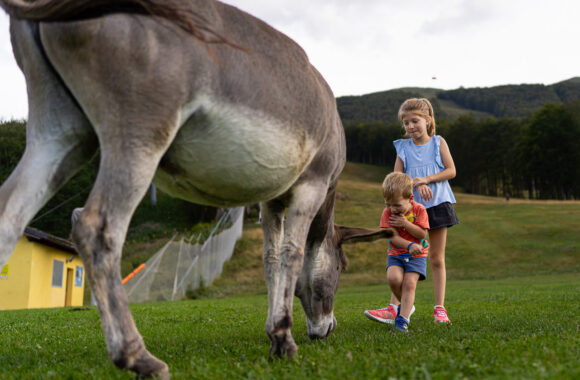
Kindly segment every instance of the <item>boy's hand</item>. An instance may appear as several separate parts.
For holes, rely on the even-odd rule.
[[[419,244],[415,243],[409,247],[409,253],[413,256],[415,256],[422,253],[422,248]]]
[[[409,224],[409,222],[404,215],[400,214],[392,214],[389,218],[389,222],[391,226],[402,228],[400,227],[405,227],[408,222]]]

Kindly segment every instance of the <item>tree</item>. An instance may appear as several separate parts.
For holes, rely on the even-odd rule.
[[[577,195],[578,183],[577,175],[580,162],[580,154],[577,145],[580,140],[580,118],[575,114],[571,105],[565,105],[547,104],[534,115],[525,129],[521,143],[521,160],[525,165],[524,169],[528,179],[531,195],[543,199],[569,199]]]

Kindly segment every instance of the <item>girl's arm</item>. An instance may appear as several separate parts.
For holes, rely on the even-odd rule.
[[[417,177],[413,179],[415,186],[425,185],[430,183],[443,181],[451,179],[456,176],[456,171],[454,163],[448,145],[444,139],[445,138],[440,137],[440,153],[442,160],[443,164],[445,168],[444,170],[436,174],[424,177]]]
[[[413,182],[414,186],[418,189],[421,199],[428,201],[433,198],[433,194],[431,189],[427,186],[420,186],[426,184],[421,177],[417,178],[413,178]],[[404,172],[404,164],[401,158],[397,156],[394,168],[394,172]]]
[[[396,160],[394,167],[394,171],[403,173],[404,171],[404,164],[401,158],[397,155]]]

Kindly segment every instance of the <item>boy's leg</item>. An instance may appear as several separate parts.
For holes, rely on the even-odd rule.
[[[390,265],[387,270],[387,281],[392,292],[395,297],[400,300],[402,295],[402,287],[404,275],[404,271],[402,267],[394,265]]]
[[[400,315],[409,320],[413,306],[415,297],[416,286],[420,276],[418,272],[405,272],[403,278],[402,289],[401,304]]]
[[[387,307],[381,309],[371,310],[365,310],[364,315],[368,318],[374,321],[390,324],[394,323],[395,318],[397,314],[397,307],[392,305],[388,305]],[[402,285],[403,269],[397,262],[397,258],[389,256],[389,261],[387,271],[387,281],[392,290],[391,282],[393,282],[395,287],[399,287],[399,294]],[[396,299],[394,293],[390,296]],[[399,268],[397,269],[391,269],[393,268]],[[399,278],[397,281],[397,276]]]

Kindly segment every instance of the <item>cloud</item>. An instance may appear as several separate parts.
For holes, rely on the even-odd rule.
[[[577,19],[580,12],[580,2],[567,0],[313,0],[224,0],[262,19],[294,40],[304,48],[311,61],[324,76],[337,96],[369,93],[400,87],[435,87],[447,89],[460,87],[483,87],[514,83],[540,83],[549,84],[580,75],[580,53],[576,48],[576,39],[580,34],[580,24]],[[0,119],[12,115],[25,118],[26,100],[24,82],[13,60],[8,33],[8,17],[0,10]]]
[[[466,31],[471,32],[485,28],[487,23],[491,23],[494,18],[494,13],[491,6],[491,2],[487,2],[468,0],[454,0],[452,1],[446,1],[442,8],[440,2],[434,3],[433,11],[434,17],[423,23],[419,31],[420,33],[434,35],[466,33]]]

